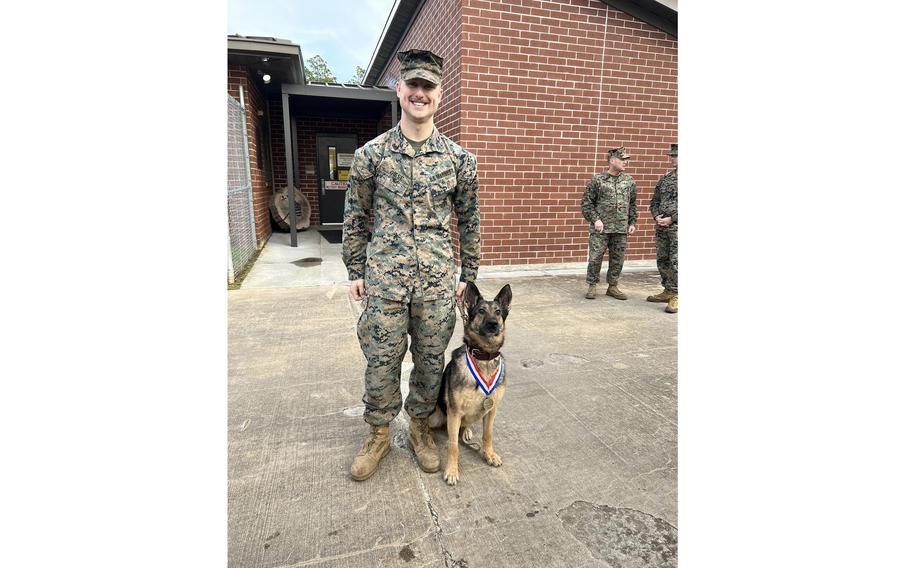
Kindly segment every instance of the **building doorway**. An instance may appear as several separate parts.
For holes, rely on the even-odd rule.
[[[357,146],[357,139],[355,134],[318,134],[316,138],[318,175],[319,207],[320,225],[343,224],[344,204],[347,186],[348,174],[353,161],[353,156]]]

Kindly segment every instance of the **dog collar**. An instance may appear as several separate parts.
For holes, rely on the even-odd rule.
[[[478,385],[488,397],[498,385],[501,379],[504,375],[504,358],[500,356],[499,365],[495,373],[488,379],[484,378],[477,368],[473,358],[470,353],[471,349],[465,349],[466,366]],[[500,354],[497,351],[497,356]]]
[[[500,352],[496,352],[490,353],[476,348],[466,347],[467,350],[475,360],[480,360],[487,361],[492,360],[500,356]]]

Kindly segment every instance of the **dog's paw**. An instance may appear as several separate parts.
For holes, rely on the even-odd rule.
[[[486,461],[489,465],[494,467],[498,467],[502,465],[502,461],[499,455],[492,450],[488,452],[484,451],[484,457]]]
[[[446,466],[443,476],[445,480],[449,485],[454,486],[457,484],[459,476],[459,472],[457,464],[454,466]]]
[[[462,440],[465,444],[469,444],[473,437],[473,430],[469,427],[465,427],[462,432]]]

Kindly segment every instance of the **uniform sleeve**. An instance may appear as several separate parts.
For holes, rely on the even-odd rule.
[[[476,280],[478,271],[480,256],[480,218],[478,196],[477,161],[474,155],[466,153],[458,173],[454,203],[456,212],[460,246],[461,273],[460,282],[472,282]]]
[[[595,210],[596,206],[597,186],[593,177],[587,184],[581,202],[581,209],[583,217],[591,224],[597,220]]]
[[[675,171],[672,179],[673,185],[673,210],[671,216],[672,221],[675,226],[678,222],[678,177]]]
[[[651,200],[649,209],[651,213],[652,218],[656,218],[658,215],[658,209],[660,202],[660,194],[663,177],[658,181],[655,187],[653,195]]]
[[[629,217],[629,225],[635,225],[637,222],[637,190],[635,182],[633,180],[632,185],[630,190]]]
[[[366,258],[369,213],[372,208],[375,185],[375,181],[369,167],[369,161],[362,148],[356,150],[354,156],[348,179],[348,186],[345,199],[342,246],[342,258],[348,272],[349,280],[355,280],[364,278]]]

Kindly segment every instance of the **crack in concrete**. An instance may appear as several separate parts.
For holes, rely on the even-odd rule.
[[[432,530],[430,527],[422,536],[407,542],[396,542],[379,545],[378,542],[372,547],[359,550],[331,556],[313,558],[291,564],[287,564],[291,554],[289,554],[284,564],[274,567],[277,568],[296,568],[306,566],[312,566],[328,562],[375,551],[390,548],[401,548],[419,543],[429,537]]]
[[[297,568],[307,566],[312,566],[328,562],[351,557],[381,549],[392,548],[400,548],[410,543],[396,543],[398,542],[379,545],[366,549],[325,557],[319,557],[291,564],[283,564],[274,568]]]
[[[466,568],[467,564],[462,560],[455,560],[443,541],[443,531],[439,520],[439,516],[433,505],[432,498],[422,477],[422,471],[419,466],[415,455],[407,446],[406,440],[407,436],[406,432],[409,427],[408,421],[400,414],[393,420],[399,424],[395,438],[396,445],[406,450],[412,462],[417,482],[433,523],[427,531],[432,531],[437,545],[442,554],[446,568]],[[404,391],[401,396],[406,397]]]
[[[584,426],[585,430],[596,439],[614,455],[618,459],[625,465],[631,465],[621,455],[608,444],[598,436],[591,429],[586,426],[585,421],[581,419],[568,407],[560,400],[556,397],[542,384],[532,378],[532,382],[536,384],[564,409],[565,412],[573,417],[577,421]]]
[[[633,395],[623,388],[621,386],[608,382],[609,385],[619,390],[633,400],[637,401],[644,407],[653,413],[674,426],[678,428],[678,424],[677,423],[649,405],[639,398]]]
[[[644,476],[648,476],[661,471],[673,471],[677,469],[675,466],[671,467],[671,464],[674,458],[670,457],[665,465],[661,467],[655,468],[647,472],[640,473],[634,476],[627,481],[630,483]]]

